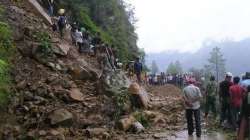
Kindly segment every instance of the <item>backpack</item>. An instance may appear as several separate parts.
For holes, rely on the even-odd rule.
[[[66,23],[66,17],[64,16],[60,16],[58,22],[59,27],[64,27]]]

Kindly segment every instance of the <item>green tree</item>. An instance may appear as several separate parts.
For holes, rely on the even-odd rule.
[[[155,60],[152,61],[151,70],[152,74],[157,74],[155,73],[159,72],[159,69]]]
[[[210,53],[210,58],[208,60],[209,64],[207,66],[207,70],[211,71],[211,74],[215,75],[217,81],[222,80],[226,71],[225,64],[226,60],[223,58],[223,54],[221,53],[220,48],[216,47],[215,48],[214,47]]]
[[[167,73],[170,74],[179,74],[183,73],[183,70],[180,62],[178,61],[174,62],[176,63],[171,62],[168,67],[167,69]]]
[[[202,77],[206,76],[205,75],[204,72],[205,74],[204,69],[192,68],[188,70],[190,71],[188,72],[190,72],[194,75],[195,79],[199,80],[200,81]]]

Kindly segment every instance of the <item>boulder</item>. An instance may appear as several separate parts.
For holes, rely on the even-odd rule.
[[[132,125],[132,131],[135,133],[140,133],[144,131],[145,129],[141,123],[137,121],[138,122],[134,122]]]
[[[74,68],[70,70],[70,74],[71,74],[73,79],[80,80],[87,80],[92,78],[92,76],[90,72],[85,68],[81,67],[74,67]]]
[[[132,83],[134,84],[131,84],[128,90],[128,91],[131,95],[131,100],[133,101],[131,101],[133,105],[134,106],[138,108],[148,108],[149,102],[148,93],[141,87],[136,83]]]
[[[169,137],[169,133],[157,133],[152,136],[156,139],[163,139],[164,138],[165,139]]]
[[[112,96],[125,93],[126,92],[128,88],[131,83],[129,79],[126,76],[124,72],[118,70],[116,71],[111,71],[107,73],[104,74],[101,79],[100,87],[99,91],[105,92],[104,93],[108,96]]]
[[[72,125],[73,121],[73,114],[67,110],[65,109],[59,109],[54,111],[48,116],[48,117],[50,121],[50,124],[53,125],[63,125],[68,126]]]
[[[27,13],[22,9],[21,9],[18,7],[14,6],[10,6],[10,10],[12,10],[12,11],[21,15],[25,15]]]
[[[96,138],[100,138],[104,140],[105,139],[110,139],[110,135],[107,131],[106,129],[102,128],[90,128],[86,130],[86,135],[91,138],[98,137]]]
[[[69,50],[70,50],[70,45],[66,43],[59,43],[61,44],[53,45],[52,47],[52,51],[56,54],[60,55],[65,56],[67,55]]]
[[[72,88],[69,92],[69,96],[70,96],[72,100],[76,101],[80,101],[79,102],[84,100],[84,97],[80,90],[77,88]]]
[[[131,115],[127,116],[125,116],[120,120],[117,122],[117,127],[121,130],[126,131],[130,129],[132,125],[136,122],[136,119]]]

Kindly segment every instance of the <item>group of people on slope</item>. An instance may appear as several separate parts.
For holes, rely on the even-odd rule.
[[[210,112],[212,112],[213,121],[217,119],[217,109],[216,105],[217,97],[219,97],[220,109],[220,121],[219,119],[220,125],[224,128],[229,128],[235,130],[237,130],[238,134],[238,140],[244,140],[245,133],[248,134],[247,128],[249,123],[250,101],[250,73],[246,73],[246,75],[242,78],[241,82],[239,76],[233,77],[231,73],[227,73],[224,81],[220,82],[218,86],[214,76],[210,76],[210,80],[206,86],[205,93],[205,97],[206,101],[205,106],[205,120],[207,119]],[[183,89],[183,98],[185,103],[186,111],[186,116],[188,128],[188,135],[192,135],[194,131],[193,115],[195,119],[195,125],[197,138],[201,136],[201,119],[200,102],[203,96],[199,88],[200,87],[195,86],[195,81],[190,80],[188,85]]]
[[[83,53],[92,54],[97,57],[100,68],[103,69],[107,67],[114,70],[117,68],[121,67],[121,63],[118,62],[118,60],[114,46],[109,45],[102,40],[101,38],[101,34],[102,33],[98,32],[92,37],[89,31],[83,27],[80,27],[75,21],[73,24],[69,24],[66,17],[64,9],[59,9],[58,13],[59,17],[58,18],[54,18],[54,0],[48,0],[48,12],[51,17],[53,17],[52,19],[53,23],[52,28],[53,31],[59,31],[61,39],[65,38],[64,37],[64,33],[67,26],[70,30],[70,34],[72,42],[72,44],[79,48],[78,49],[79,53]]]

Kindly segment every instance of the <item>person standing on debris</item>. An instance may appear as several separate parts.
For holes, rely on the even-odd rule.
[[[221,106],[221,110],[220,123],[222,125],[226,119],[231,125],[231,118],[230,101],[230,96],[229,91],[230,87],[234,84],[230,81],[232,80],[232,75],[229,71],[227,74],[226,72],[225,80],[221,82],[219,86],[220,90],[219,89],[219,94],[220,98],[219,96]]]
[[[90,52],[89,48],[90,49],[89,34],[89,33],[86,29],[83,33],[82,31],[83,43],[84,52],[90,53],[88,52]]]
[[[188,133],[190,136],[193,134],[194,130],[193,120],[193,116],[194,114],[195,122],[196,132],[196,136],[199,137],[201,136],[201,126],[200,109],[200,101],[202,97],[202,95],[200,89],[194,85],[194,82],[196,82],[191,80],[187,83],[190,84],[184,88],[183,91],[183,98],[185,103],[186,111],[186,117],[187,121]]]
[[[240,79],[239,77],[234,77],[233,82],[234,80],[234,85],[230,87],[229,93],[230,93],[231,112],[232,116],[231,115],[232,120],[232,124],[234,129],[236,130],[237,128],[238,115],[240,111],[240,109],[244,95],[244,89],[239,85]]]
[[[215,80],[215,78],[216,77],[212,76],[211,75],[210,80],[207,85],[206,88],[206,97],[205,112],[205,117],[206,119],[210,110],[213,112],[214,119],[216,119],[217,114],[216,113],[216,100],[217,88],[217,84]]]
[[[54,5],[53,7],[54,3],[54,0],[48,0],[49,8],[48,6],[49,15],[52,17],[54,14]]]
[[[76,46],[76,40],[75,33],[78,27],[77,28],[77,24],[75,21],[71,26],[71,36],[72,44]]]
[[[134,65],[134,73],[136,74],[138,83],[141,83],[141,75],[143,68],[142,63],[140,61],[139,57],[137,57],[135,62]]]
[[[60,34],[61,39],[63,39],[64,34],[64,30],[66,26],[66,17],[64,13],[65,13],[65,10],[64,9],[60,9],[59,12],[60,15],[58,21],[58,26]]]
[[[78,49],[79,53],[82,53],[82,46],[83,42],[82,31],[81,33],[80,29],[77,29],[75,32],[74,37],[75,35],[75,40],[78,46]]]
[[[100,32],[97,32],[95,36],[92,41],[92,43],[94,46],[93,50],[94,52],[95,57],[97,53],[97,49],[102,45],[101,35]]]

